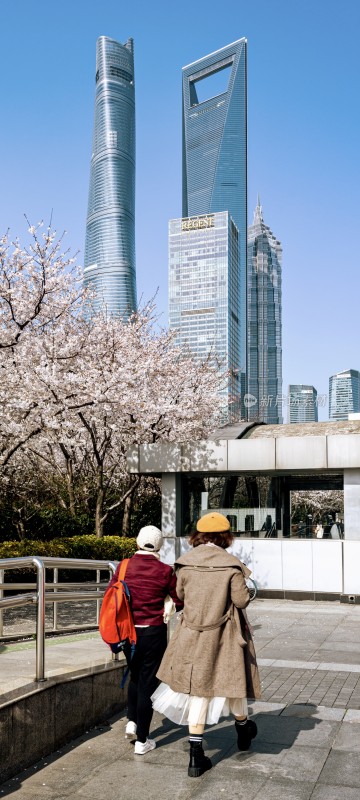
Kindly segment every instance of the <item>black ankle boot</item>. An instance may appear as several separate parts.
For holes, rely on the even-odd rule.
[[[194,744],[190,743],[190,758],[188,770],[188,777],[200,777],[203,773],[212,768],[212,763],[210,759],[204,753],[203,749],[202,744]]]
[[[248,719],[245,724],[241,724],[237,721],[235,721],[235,726],[237,735],[237,739],[238,749],[241,751],[245,751],[249,749],[252,739],[256,737],[257,733],[257,726],[255,722]]]

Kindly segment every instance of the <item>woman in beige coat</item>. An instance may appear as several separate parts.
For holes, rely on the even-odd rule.
[[[203,516],[197,523],[197,531],[189,539],[194,548],[176,560],[177,580],[176,594],[184,603],[184,611],[163,658],[157,676],[162,682],[152,697],[154,708],[176,723],[189,725],[190,760],[188,772],[190,777],[198,777],[212,766],[210,759],[205,756],[202,747],[202,736],[205,723],[213,724],[231,712],[234,716],[239,750],[247,750],[257,731],[255,723],[247,718],[247,698],[260,698],[260,685],[253,642],[244,610],[250,600],[245,578],[251,572],[238,559],[225,551],[233,539],[228,519],[215,511]]]

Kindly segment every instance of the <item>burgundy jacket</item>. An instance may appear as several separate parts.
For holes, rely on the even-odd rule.
[[[167,595],[171,596],[178,610],[182,608],[183,604],[176,595],[176,575],[170,566],[163,563],[155,556],[151,554],[142,554],[138,552],[129,560],[125,576],[125,580],[130,591],[132,611],[135,625],[163,625],[164,600]],[[114,575],[109,584],[110,587],[116,582],[120,568],[119,564]]]

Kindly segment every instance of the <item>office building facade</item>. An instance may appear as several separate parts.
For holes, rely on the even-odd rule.
[[[288,394],[288,423],[318,422],[317,390],[311,385],[289,385]]]
[[[248,228],[248,307],[247,311],[248,327],[248,393],[245,399],[250,420],[255,419],[268,423],[277,424],[282,422],[282,250],[281,245],[263,219],[262,209],[259,199],[254,214],[253,224]]]
[[[127,318],[136,307],[135,240],[135,100],[133,40],[129,39],[124,45],[110,38],[102,36],[97,40],[96,57],[96,89],[94,125],[86,235],[84,270],[84,284],[94,290],[95,296],[94,309],[106,308],[108,313]]]
[[[360,371],[349,369],[331,376],[329,380],[329,420],[347,420],[349,414],[360,412]]]
[[[227,211],[239,232],[238,297],[239,362],[237,367],[245,378],[247,339],[246,335],[247,215],[247,39],[241,39],[184,67],[182,72],[183,90],[183,218],[190,218],[197,215],[215,214]]]
[[[224,392],[224,418],[234,413],[239,414],[240,379],[238,367],[239,361],[238,252],[238,231],[227,211],[217,213],[171,220],[169,224],[169,328],[176,332],[176,346],[187,346],[198,358],[204,360],[211,351],[219,361],[221,373],[230,369],[230,378]]]

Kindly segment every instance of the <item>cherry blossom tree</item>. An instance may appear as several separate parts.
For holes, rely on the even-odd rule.
[[[63,237],[58,238],[50,228],[40,234],[41,225],[29,227],[30,241],[28,247],[21,247],[18,240],[11,242],[6,234],[0,241],[0,466],[4,469],[18,451],[41,433],[44,423],[38,386],[33,380],[33,366],[40,361],[42,344],[54,329],[75,324],[82,308],[83,296],[80,271],[75,265],[75,259],[62,249]]]
[[[203,438],[218,413],[221,403],[218,392],[221,377],[217,365],[212,363],[210,358],[203,363],[196,362],[190,353],[174,347],[173,334],[163,331],[155,334],[151,313],[147,310],[134,316],[127,322],[101,315],[77,323],[73,331],[65,337],[60,324],[52,335],[44,338],[42,352],[32,372],[32,384],[42,396],[42,411],[43,427],[36,449],[32,443],[29,449],[45,460],[49,458],[49,442],[58,443],[57,458],[63,457],[68,482],[75,462],[86,464],[95,496],[95,527],[97,535],[102,536],[104,523],[111,512],[132,498],[139,483],[139,477],[129,475],[126,469],[126,452],[132,445],[148,442],[181,440]],[[114,501],[114,486],[117,496]]]
[[[13,348],[25,332],[42,329],[75,310],[82,295],[80,270],[75,267],[76,258],[70,255],[70,250],[63,250],[64,235],[57,237],[56,232],[49,227],[41,233],[42,223],[35,226],[28,224],[30,237],[29,245],[22,248],[18,238],[11,242],[8,231],[0,240],[0,348]]]
[[[11,478],[13,486],[20,485],[22,475],[31,482],[41,477],[42,483],[74,516],[87,497],[93,499],[95,532],[101,537],[108,516],[121,506],[124,510],[124,533],[128,532],[131,507],[140,479],[127,473],[125,452],[134,444],[204,438],[215,421],[223,402],[218,395],[225,378],[211,357],[201,364],[188,351],[174,347],[174,334],[157,330],[154,308],[145,308],[126,322],[102,313],[89,313],[89,302],[79,283],[79,271],[52,232],[30,227],[31,245],[22,249],[17,241],[11,247],[7,238],[3,238],[0,249],[0,366],[2,379],[0,385],[0,468],[5,482]]]

